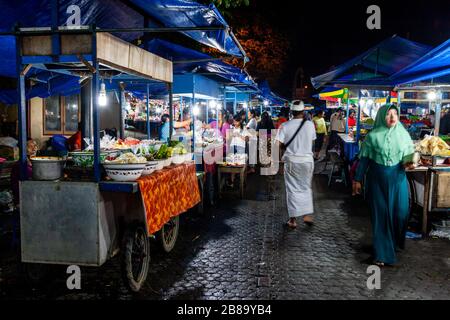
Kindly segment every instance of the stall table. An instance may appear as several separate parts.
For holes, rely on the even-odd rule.
[[[344,158],[349,162],[353,160],[357,154],[359,150],[359,148],[358,144],[354,138],[348,134],[339,133],[338,135],[341,140],[342,140],[343,144]]]
[[[448,195],[450,191],[450,166],[439,166],[427,167],[421,166],[411,170],[407,170],[408,176],[410,182],[412,202],[423,207],[422,216],[422,232],[425,236],[428,232],[428,220],[430,212],[450,212],[450,199]]]
[[[238,193],[241,198],[241,200],[244,196],[244,191],[246,175],[246,165],[236,166],[230,166],[223,164],[219,164],[218,170],[219,188],[219,195],[221,198],[223,194],[236,194],[236,192],[223,192],[222,189],[225,181],[223,179],[222,181],[223,175],[224,174],[239,174],[240,180],[240,185]]]

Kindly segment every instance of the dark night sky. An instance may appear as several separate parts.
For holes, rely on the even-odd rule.
[[[415,41],[434,46],[450,38],[450,1],[423,0],[409,1],[399,0],[383,1],[350,1],[346,0],[334,1],[311,0],[307,1],[274,1],[250,0],[251,4],[249,8],[239,9],[243,14],[251,15],[255,12],[259,13],[278,30],[287,36],[291,44],[291,52],[287,67],[281,80],[273,89],[289,98],[296,69],[302,65],[306,78],[326,72],[331,66],[340,64],[368,49],[382,40],[395,34]],[[370,4],[378,4],[381,9],[381,30],[369,30],[366,26],[366,21],[369,15],[365,11]]]

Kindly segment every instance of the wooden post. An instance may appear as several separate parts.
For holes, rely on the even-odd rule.
[[[428,213],[429,201],[431,185],[430,183],[431,181],[431,171],[429,168],[425,173],[424,193],[423,206],[422,227],[422,233],[425,237],[427,235],[428,219]]]

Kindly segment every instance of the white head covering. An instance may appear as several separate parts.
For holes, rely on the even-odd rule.
[[[304,111],[305,109],[305,107],[303,101],[299,100],[295,100],[293,101],[292,102],[291,107],[291,111]]]

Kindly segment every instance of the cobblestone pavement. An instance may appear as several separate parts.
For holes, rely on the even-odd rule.
[[[287,230],[283,224],[287,218],[282,175],[271,179],[255,176],[250,179],[246,201],[226,200],[216,209],[210,209],[204,217],[190,212],[182,215],[180,237],[174,251],[168,255],[161,252],[156,243],[152,245],[152,264],[145,286],[138,294],[129,294],[121,281],[118,257],[113,259],[100,268],[82,268],[82,289],[76,292],[67,290],[65,283],[67,276],[63,267],[52,268],[51,280],[39,285],[32,285],[20,272],[19,264],[15,255],[3,249],[0,253],[0,299],[218,299],[450,299],[450,242],[446,240],[432,239],[416,241],[408,240],[406,250],[402,253],[398,267],[382,269],[381,290],[369,290],[366,285],[368,265],[362,262],[370,256],[370,227],[367,209],[362,201],[351,201],[343,185],[336,182],[330,190],[326,185],[326,176],[316,175],[314,180],[315,200],[315,227],[300,226],[297,230]],[[271,189],[271,201],[262,193]]]

